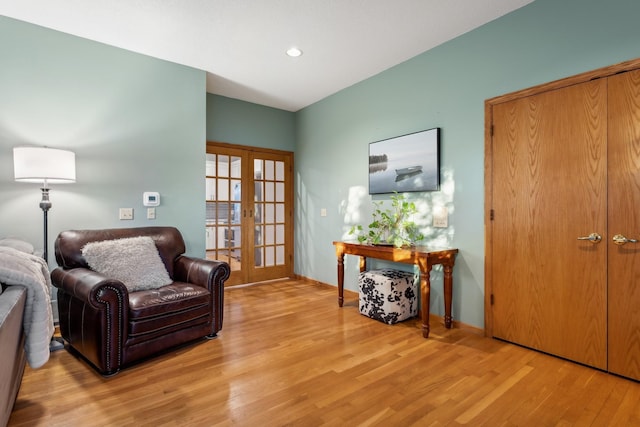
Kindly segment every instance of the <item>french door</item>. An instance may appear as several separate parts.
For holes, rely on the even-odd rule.
[[[231,267],[231,275],[225,284],[233,285],[267,280],[292,276],[293,270],[293,212],[292,153],[273,150],[264,150],[219,143],[208,142],[206,162],[206,224],[207,258],[227,261]]]

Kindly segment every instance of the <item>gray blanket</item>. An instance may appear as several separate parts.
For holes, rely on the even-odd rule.
[[[27,288],[27,297],[23,321],[25,336],[25,351],[28,363],[33,368],[39,368],[47,362],[50,354],[49,349],[50,342],[54,332],[54,327],[50,294],[51,284],[48,267],[44,260],[40,257],[22,252],[13,248],[0,246],[0,282],[9,285],[20,285]]]

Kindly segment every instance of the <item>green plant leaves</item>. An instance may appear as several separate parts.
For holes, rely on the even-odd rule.
[[[374,209],[372,222],[368,226],[368,233],[364,234],[362,225],[357,225],[352,227],[349,232],[350,235],[356,234],[360,243],[366,242],[372,244],[382,244],[380,243],[392,244],[396,247],[408,246],[424,239],[424,237],[415,223],[409,219],[414,214],[418,212],[415,203],[406,200],[404,195],[394,192],[394,195],[390,197],[391,201],[391,208],[384,209],[382,201],[374,202]]]

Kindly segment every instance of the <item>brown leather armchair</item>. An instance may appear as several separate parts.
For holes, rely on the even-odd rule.
[[[230,269],[227,263],[184,256],[185,246],[182,236],[175,227],[142,227],[132,228],[93,230],[74,230],[61,232],[55,241],[55,254],[59,267],[51,272],[52,283],[57,289],[60,330],[63,339],[98,370],[104,376],[115,374],[123,367],[178,345],[204,337],[213,338],[222,329],[223,313],[224,281],[229,277]],[[158,289],[130,292],[122,282],[105,276],[91,269],[83,256],[82,249],[87,243],[148,235],[153,239],[172,283]]]

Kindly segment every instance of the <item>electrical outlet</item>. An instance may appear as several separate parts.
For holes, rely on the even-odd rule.
[[[148,208],[147,209],[147,219],[155,219],[156,217],[156,212],[154,207],[150,207]]]
[[[433,227],[442,228],[448,228],[448,209],[445,207],[434,207],[433,214]]]
[[[120,208],[119,211],[119,219],[122,220],[133,220],[133,208]]]
[[[320,212],[320,216],[322,217],[326,217],[327,215],[327,209],[325,208],[321,208]]]

